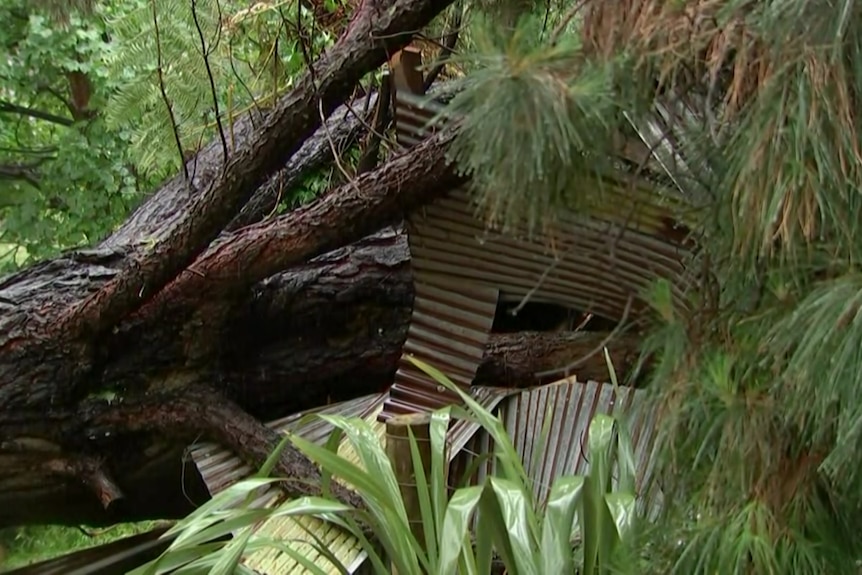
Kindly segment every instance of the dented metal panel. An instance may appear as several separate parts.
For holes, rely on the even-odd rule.
[[[381,417],[385,420],[395,414],[434,410],[446,405],[459,402],[457,396],[436,382],[408,360],[406,356],[413,356],[441,370],[455,383],[465,388],[469,386],[482,359],[495,313],[498,296],[496,287],[454,283],[448,277],[425,273],[420,269],[414,269],[415,295],[411,321],[396,375]]]
[[[640,505],[650,505],[652,512],[661,500],[661,494],[652,481],[655,442],[656,414],[645,401],[645,391],[627,387],[593,382],[581,383],[573,378],[519,393],[503,400],[498,406],[498,414],[510,436],[516,451],[520,456],[528,477],[533,481],[534,494],[540,504],[545,502],[554,481],[561,476],[582,475],[588,472],[587,434],[590,423],[597,413],[613,415],[621,420],[630,435],[635,456],[636,482]],[[484,429],[476,433],[453,464],[454,477],[464,473],[479,454],[493,452],[493,441]],[[480,465],[471,482],[479,483],[496,472],[496,460],[490,459]]]
[[[686,250],[659,238],[664,222],[645,211],[632,214],[627,228],[593,216],[560,213],[557,228],[565,229],[549,242],[547,237],[524,239],[488,231],[474,215],[475,210],[464,190],[456,190],[412,216],[408,224],[413,267],[418,272],[447,276],[452,284],[463,286],[474,284],[499,288],[501,296],[507,299],[521,298],[529,294],[532,301],[560,303],[615,319],[621,318],[630,296],[640,301],[645,291],[659,278],[669,279],[676,297],[681,303],[686,281]]]

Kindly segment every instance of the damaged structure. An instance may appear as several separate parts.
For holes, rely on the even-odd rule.
[[[500,308],[530,302],[596,315],[616,324],[636,323],[648,313],[645,294],[656,280],[666,280],[679,300],[689,281],[692,253],[686,234],[669,214],[692,199],[673,189],[675,180],[683,172],[668,134],[679,121],[668,109],[656,109],[654,122],[647,126],[632,126],[632,137],[622,138],[619,152],[622,159],[666,176],[670,187],[622,170],[618,179],[601,182],[609,201],[585,212],[560,214],[551,238],[500,232],[486,227],[466,189],[456,189],[406,218],[415,294],[411,321],[394,381],[388,391],[294,415],[269,423],[273,429],[290,431],[321,445],[329,438],[333,426],[312,415],[335,414],[367,420],[383,439],[385,422],[395,415],[431,411],[460,401],[458,396],[436,383],[406,358],[412,355],[440,370],[487,409],[499,414],[534,484],[539,502],[547,495],[543,490],[559,476],[584,473],[588,462],[584,452],[586,430],[597,412],[626,417],[636,457],[638,492],[660,500],[661,492],[653,483],[651,466],[656,420],[645,406],[643,390],[578,379],[577,369],[560,366],[558,381],[526,390],[471,386]],[[405,149],[422,142],[446,107],[424,96],[420,51],[407,47],[389,61],[397,145]],[[320,542],[352,573],[360,570],[366,558],[359,541],[331,524],[309,517],[299,519],[282,517],[268,520],[258,527],[258,534],[279,539],[325,570],[341,572],[315,549]],[[256,472],[231,452],[214,443],[201,442],[188,449],[212,496]],[[448,434],[450,473],[464,472],[476,455],[491,450],[491,438],[475,424],[457,420]],[[307,571],[288,554],[273,548],[254,552],[242,561],[247,567],[266,575],[300,574]],[[278,493],[265,490],[253,505],[266,506],[276,500]],[[494,471],[492,461],[479,466],[476,481]],[[541,456],[532,452],[541,431],[547,446]],[[355,458],[345,442],[338,450],[346,457]],[[586,188],[597,183],[586,179],[572,184]]]
[[[612,201],[586,213],[562,214],[552,239],[497,232],[486,227],[465,189],[457,189],[406,218],[414,279],[415,297],[410,326],[393,384],[387,392],[321,408],[317,412],[365,418],[383,438],[386,421],[395,415],[431,411],[460,401],[456,395],[435,382],[406,358],[411,355],[437,368],[489,410],[496,412],[504,423],[534,483],[539,502],[547,495],[541,490],[559,476],[583,473],[587,465],[584,436],[594,414],[626,415],[637,460],[637,490],[657,501],[662,495],[652,481],[651,455],[654,447],[655,416],[646,409],[642,390],[577,379],[577,370],[557,382],[526,390],[471,386],[500,306],[529,300],[594,314],[617,323],[636,322],[648,312],[644,294],[657,279],[667,280],[675,299],[685,290],[690,253],[686,235],[668,214],[686,199],[645,179],[621,173],[618,181],[602,182]],[[445,107],[424,96],[420,51],[408,47],[391,58],[390,66],[397,144],[404,149],[422,142]],[[285,541],[325,570],[327,563],[307,533],[312,532],[353,573],[366,559],[358,541],[331,525],[312,518],[267,520],[258,533]],[[645,162],[655,171],[664,172],[672,179],[680,170],[670,144],[662,144],[668,130],[658,111],[655,123],[621,145],[621,155],[632,162]],[[191,453],[213,495],[253,472],[237,458],[215,444],[200,444]],[[450,473],[466,470],[475,455],[489,451],[491,439],[476,425],[459,421],[451,427],[448,438]],[[252,553],[243,563],[266,575],[306,572],[302,566],[286,554],[275,549]],[[280,430],[289,430],[321,445],[333,429],[321,420],[310,421],[298,414],[271,424]],[[546,432],[547,449],[540,458],[531,452],[542,429]],[[492,461],[480,467],[476,480],[493,471]],[[271,496],[263,495],[257,504],[265,505]],[[339,451],[351,458],[345,442]],[[596,185],[587,178],[577,186]]]

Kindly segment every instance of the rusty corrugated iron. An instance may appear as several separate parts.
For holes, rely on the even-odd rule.
[[[506,230],[504,234],[488,228],[466,189],[456,189],[409,216],[407,226],[417,293],[414,314],[404,351],[437,367],[463,386],[468,384],[476,373],[485,341],[477,329],[490,328],[495,309],[491,309],[491,288],[504,300],[553,303],[618,320],[638,318],[646,309],[645,296],[658,278],[669,280],[675,304],[684,305],[691,255],[684,243],[685,232],[678,230],[671,215],[689,202],[677,189],[662,190],[647,180],[622,173],[598,180],[585,177],[571,185],[584,187],[583,197],[599,197],[577,213],[561,210],[541,235],[531,235],[524,229]],[[445,106],[424,95],[419,52],[407,49],[391,60],[397,141],[401,147],[410,147],[428,137],[430,120],[446,122]],[[416,378],[410,366],[404,368],[409,377],[398,377],[383,415],[432,409],[454,399],[423,376]],[[640,133],[640,140],[625,141],[619,148],[634,160],[649,162],[649,167],[657,172],[676,173],[668,154],[674,152],[664,125],[654,124]],[[425,286],[439,286],[445,288],[448,300],[428,301],[422,291]],[[437,321],[433,344],[412,327]],[[485,319],[461,313],[471,300],[487,309]],[[467,330],[471,336],[459,342],[460,332]]]
[[[484,353],[495,313],[498,296],[496,288],[478,285],[458,285],[445,276],[435,277],[414,265],[414,301],[411,321],[396,375],[381,418],[385,420],[392,415],[423,410],[430,411],[457,402],[457,395],[441,386],[407,360],[408,354],[417,357],[441,370],[454,382],[465,388],[469,387]]]
[[[622,421],[631,438],[635,458],[636,474],[636,488],[641,506],[649,505],[652,512],[660,504],[662,495],[652,478],[657,424],[655,410],[649,409],[643,390],[594,382],[582,383],[573,378],[509,396],[499,404],[498,412],[531,481],[536,499],[540,504],[546,501],[551,486],[558,477],[585,474],[589,468],[589,455],[586,451],[588,428],[595,415],[601,413],[615,416]],[[453,479],[461,479],[478,455],[494,452],[493,440],[484,429],[475,434],[453,463]],[[479,464],[470,481],[478,484],[496,472],[497,460],[490,458]]]
[[[505,299],[518,300],[530,294],[530,301],[559,303],[614,319],[623,317],[630,295],[637,302],[656,279],[669,279],[679,301],[685,286],[685,253],[680,247],[657,239],[662,222],[646,213],[634,217],[628,227],[623,230],[606,220],[572,214],[559,214],[560,227],[566,227],[567,233],[559,233],[552,246],[543,238],[530,240],[489,232],[475,215],[466,191],[457,190],[432,203],[409,220],[410,246],[414,270],[446,277],[453,284],[465,289],[472,284],[498,288]]]

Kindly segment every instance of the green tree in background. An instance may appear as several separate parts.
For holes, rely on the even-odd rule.
[[[25,255],[42,258],[66,247],[91,243],[122,220],[152,182],[141,181],[128,154],[129,134],[107,126],[100,113],[122,79],[109,73],[109,63],[113,46],[103,19],[94,14],[72,10],[64,19],[35,3],[11,1],[0,6],[0,18],[4,23],[0,38],[6,56],[0,62],[0,194],[4,251],[19,248],[25,251],[17,257],[19,263]]]

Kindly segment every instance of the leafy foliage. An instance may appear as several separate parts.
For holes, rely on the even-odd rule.
[[[313,444],[295,435],[288,438],[322,468],[328,482],[334,478],[354,487],[361,496],[366,507],[359,511],[327,497],[293,499],[270,509],[253,509],[236,502],[250,501],[256,489],[278,480],[259,477],[238,482],[171,529],[177,538],[163,556],[136,571],[135,575],[162,573],[179,566],[189,573],[212,567],[211,573],[249,572],[238,563],[242,556],[271,545],[299,560],[303,556],[291,543],[253,534],[255,524],[277,517],[311,515],[335,523],[360,541],[376,573],[435,574],[457,573],[490,574],[495,557],[499,557],[509,574],[639,573],[633,552],[635,509],[633,453],[625,435],[619,435],[618,421],[600,414],[591,423],[589,434],[590,472],[584,477],[561,477],[552,485],[546,503],[536,501],[530,480],[501,421],[435,369],[414,360],[441,384],[460,393],[467,410],[445,408],[433,414],[430,422],[431,468],[425,469],[416,439],[411,433],[410,444],[420,506],[423,541],[416,538],[395,473],[379,437],[363,419],[324,416],[336,429],[329,446],[344,436],[358,457],[358,464],[326,447]],[[446,435],[453,416],[475,419],[493,438],[498,473],[479,485],[466,485],[449,492]],[[346,567],[324,548],[311,544],[341,571]],[[231,542],[214,542],[215,538],[234,530]],[[319,564],[305,566],[313,573],[327,573]],[[369,526],[376,540],[369,541],[362,525]],[[614,469],[618,477],[616,489],[611,486]]]
[[[74,246],[92,244],[121,222],[156,184],[177,172],[181,161],[173,135],[176,127],[185,156],[219,135],[219,121],[227,140],[231,141],[236,117],[252,108],[265,109],[306,67],[306,59],[312,59],[335,38],[331,32],[321,29],[307,40],[314,23],[309,10],[292,10],[281,4],[257,4],[252,9],[244,2],[190,2],[183,0],[139,0],[117,3],[84,0],[73,4],[48,1],[33,3],[15,0],[0,5],[0,18],[5,24],[0,39],[9,56],[0,63],[0,162],[0,248],[11,253],[0,260],[6,270]],[[284,208],[318,193],[326,187],[327,175],[314,174],[306,187],[286,194]]]
[[[557,209],[572,206],[584,173],[604,170],[616,135],[627,135],[620,111],[637,126],[659,114],[672,128],[666,137],[681,159],[674,177],[688,203],[676,216],[696,228],[698,276],[683,307],[668,296],[666,286],[656,286],[655,317],[644,352],[657,360],[651,389],[662,417],[663,450],[658,463],[668,490],[673,493],[654,539],[670,560],[666,573],[854,573],[862,550],[851,534],[858,529],[860,444],[858,321],[860,241],[860,131],[858,108],[862,65],[860,3],[849,0],[834,3],[827,12],[801,0],[671,2],[644,0],[609,3],[590,0],[579,4],[561,36],[537,34],[538,8],[509,35],[497,32],[497,41],[477,39],[473,57],[477,67],[456,104],[465,128],[454,152],[461,166],[475,175],[476,191],[492,219],[539,224],[553,220]],[[572,101],[583,102],[586,112],[573,114]]]
[[[141,197],[141,189],[149,183],[139,179],[134,165],[125,152],[128,139],[125,133],[108,128],[96,112],[106,101],[114,81],[108,72],[107,61],[111,49],[104,20],[72,10],[61,26],[54,21],[50,12],[42,12],[25,2],[11,1],[0,6],[0,18],[5,23],[0,38],[8,56],[0,62],[0,152],[0,167],[5,177],[0,177],[0,216],[2,220],[2,243],[24,250],[15,261],[5,260],[5,265],[25,263],[31,257],[40,258],[67,247],[91,242],[120,222]]]

